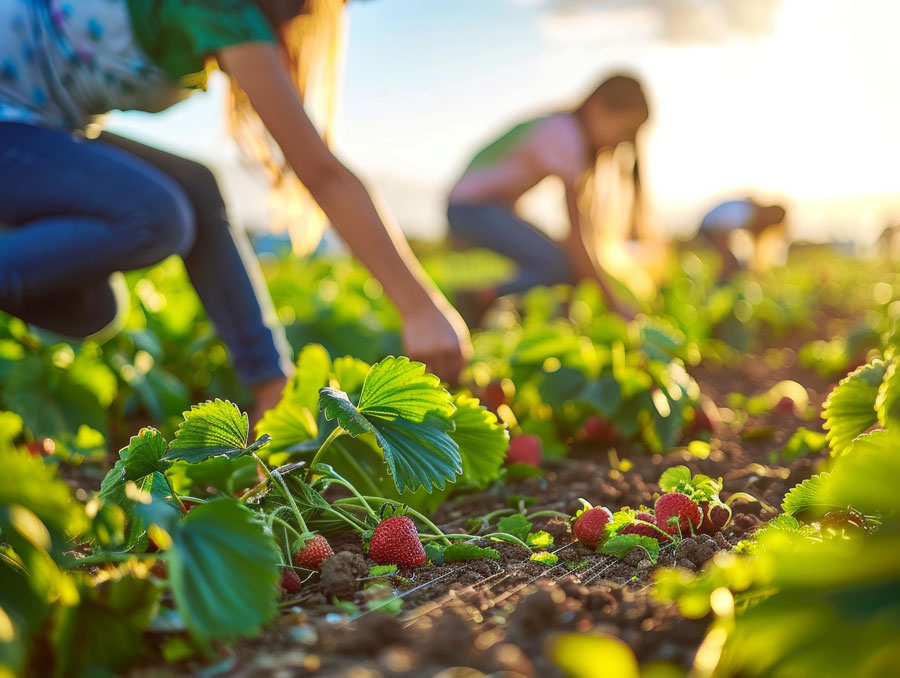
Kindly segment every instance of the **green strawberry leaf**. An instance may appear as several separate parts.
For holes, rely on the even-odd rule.
[[[613,556],[620,559],[629,553],[632,549],[637,547],[642,549],[646,552],[651,563],[656,564],[660,547],[658,542],[655,538],[643,535],[630,534],[626,535],[619,534],[606,539],[604,543],[596,550],[600,553]]]
[[[515,514],[513,515],[500,518],[498,522],[498,531],[510,534],[524,541],[532,529],[532,523],[526,519],[522,514]]]
[[[424,546],[427,559],[436,565],[440,565],[444,564],[444,557],[443,553],[444,549],[440,546],[434,543],[429,543]]]
[[[311,410],[307,407],[308,395],[299,390],[293,390],[289,393],[285,393],[277,405],[266,412],[256,425],[255,430],[257,436],[266,435],[272,437],[272,443],[268,446],[267,453],[271,454],[286,451],[306,441],[315,439],[318,435],[318,427],[315,415],[316,409]]]
[[[607,538],[617,534],[620,530],[633,521],[637,511],[629,507],[625,507],[614,513],[611,521],[607,522],[604,526],[604,531]]]
[[[251,512],[232,499],[218,499],[195,508],[172,530],[173,547],[165,552],[170,584],[176,605],[193,636],[199,640],[230,639],[255,633],[275,615],[279,556],[272,538],[264,533],[263,526],[255,521]]]
[[[473,560],[482,558],[499,559],[500,556],[498,550],[488,547],[480,547],[474,544],[469,543],[451,544],[443,550],[443,558],[445,563],[448,563],[461,560]]]
[[[692,476],[690,469],[687,466],[680,465],[667,468],[660,476],[658,483],[661,490],[666,493],[671,492],[684,492],[685,488],[690,487]]]
[[[880,513],[895,514],[897,503],[897,484],[900,477],[900,432],[890,428],[871,432],[857,438],[846,455],[838,460],[832,473],[829,485],[830,495],[835,505],[844,509],[851,507],[870,515]]]
[[[536,562],[548,567],[556,565],[558,563],[559,559],[557,555],[549,552],[541,552],[532,554],[529,559],[532,561]]]
[[[374,434],[389,471],[399,492],[415,491],[421,488],[430,493],[435,486],[442,490],[462,473],[461,458],[458,446],[450,434],[454,427],[452,418],[455,408],[447,391],[441,388],[438,378],[425,372],[425,366],[404,357],[388,357],[372,367],[363,384],[358,406],[354,407],[346,393],[330,387],[320,390],[319,406],[328,420],[334,420],[353,437],[370,432]]]
[[[389,417],[401,417],[412,422],[421,422],[428,416],[440,416],[448,418],[453,414],[454,409],[448,392],[440,387],[440,380],[435,376],[426,372],[424,364],[412,361],[405,357],[397,357],[389,356],[372,367],[364,382],[359,402],[359,411],[364,413]]]
[[[192,406],[191,410],[184,413],[184,420],[179,426],[164,458],[168,460],[181,459],[192,463],[196,463],[215,456],[223,456],[234,459],[266,443],[268,438],[262,438],[248,447],[249,424],[247,414],[241,412],[237,406],[230,402],[217,399]]]
[[[382,577],[396,574],[398,570],[398,566],[394,564],[392,565],[377,565],[370,568],[368,577]]]
[[[791,516],[806,512],[813,512],[820,514],[835,506],[828,496],[828,483],[831,474],[826,472],[810,477],[789,490],[784,499],[781,508],[784,513]]]
[[[136,481],[156,472],[164,473],[172,464],[164,458],[166,451],[166,442],[159,430],[149,427],[140,430],[138,434],[130,439],[128,447],[119,450],[120,458],[106,475],[101,483],[100,494],[101,499],[114,502],[121,505],[125,495],[125,484],[129,481]]]
[[[878,421],[876,406],[880,388],[885,377],[886,367],[883,361],[877,360],[869,364],[862,366],[841,380],[825,401],[823,408],[824,428],[827,432],[827,440],[834,455],[840,455],[846,452],[854,438],[861,434]]]
[[[144,631],[155,614],[161,589],[153,580],[127,576],[125,572],[112,574],[100,587],[84,573],[75,574],[79,600],[77,605],[60,605],[53,624],[52,636],[56,676],[99,675],[99,666],[110,672],[124,670],[141,652],[141,642]]]
[[[882,383],[879,389],[875,404],[879,422],[884,426],[891,424],[900,424],[900,370],[898,366],[900,359],[895,357],[888,366]]]
[[[509,446],[509,434],[494,413],[481,406],[479,400],[466,394],[457,394],[452,401],[456,408],[451,418],[456,428],[449,434],[459,447],[463,472],[459,480],[464,483],[482,487],[496,478],[502,465]]]
[[[801,457],[808,456],[819,453],[826,449],[828,444],[826,435],[817,431],[814,431],[804,427],[799,427],[787,442],[781,451],[781,455],[784,460],[789,461]]]
[[[371,424],[352,403],[346,393],[338,389],[327,387],[319,390],[319,408],[329,421],[334,420],[349,434],[354,437],[374,430]]]
[[[526,544],[530,547],[538,549],[545,549],[553,546],[554,541],[552,536],[547,531],[540,531],[528,534],[526,540]]]

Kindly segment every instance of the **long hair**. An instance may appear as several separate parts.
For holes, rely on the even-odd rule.
[[[583,178],[580,193],[580,205],[594,217],[600,209],[596,194],[604,188],[597,185],[602,178],[611,178],[612,172],[604,171],[611,169],[621,176],[624,166],[630,166],[627,179],[632,186],[632,195],[629,233],[631,237],[646,238],[650,236],[645,204],[646,198],[641,175],[641,153],[638,138],[630,141],[631,153],[623,153],[617,148],[611,153],[590,149],[594,162]],[[649,106],[641,85],[637,79],[627,74],[616,74],[603,81],[576,109],[575,113],[580,116],[597,101],[602,102],[607,109],[618,112],[635,111],[645,119],[649,117]]]
[[[306,109],[327,145],[331,146],[337,109],[344,34],[342,20],[343,0],[254,0],[269,21],[278,38],[280,51]],[[281,151],[250,104],[249,99],[234,80],[230,78],[229,116],[231,132],[246,158],[264,168],[271,185],[271,227],[273,231],[289,230],[294,250],[301,254],[310,252],[317,246],[327,222],[323,213],[287,163]]]

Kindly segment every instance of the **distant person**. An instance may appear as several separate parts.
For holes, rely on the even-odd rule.
[[[525,291],[535,286],[593,280],[599,284],[611,309],[627,316],[633,313],[614,293],[610,278],[599,262],[594,225],[583,209],[582,198],[593,189],[594,171],[600,154],[626,142],[636,145],[633,170],[634,196],[632,208],[633,230],[637,230],[642,195],[636,140],[638,132],[649,116],[648,104],[638,80],[625,75],[616,75],[604,81],[576,108],[534,118],[518,124],[476,154],[450,193],[447,213],[451,238],[463,245],[490,249],[512,260],[518,266],[515,276],[495,289],[479,291],[475,305],[481,310],[496,296]],[[547,177],[556,177],[562,180],[565,190],[565,207],[570,225],[568,236],[556,241],[516,214],[516,201],[527,191]]]
[[[353,252],[373,272],[403,317],[406,352],[446,380],[457,377],[469,349],[469,335],[461,318],[428,279],[395,225],[381,219],[363,185],[330,151],[303,110],[304,85],[315,58],[334,57],[343,0],[157,0],[148,3],[129,0],[0,0],[0,225],[0,308],[40,327],[78,338],[98,332],[116,318],[117,305],[110,274],[150,266],[177,252],[184,258],[188,274],[233,360],[238,375],[256,395],[256,416],[277,402],[292,367],[282,329],[271,311],[267,290],[252,281],[263,279],[241,235],[231,231],[215,176],[201,164],[108,133],[90,141],[80,132],[94,116],[115,109],[159,111],[204,85],[206,69],[218,66],[231,77],[235,133],[249,140],[261,162],[275,168],[280,180],[300,179]],[[271,134],[297,178],[265,152],[270,143],[263,130]]]
[[[763,205],[749,199],[724,202],[708,212],[701,222],[698,233],[698,239],[712,246],[721,258],[722,263],[718,278],[719,282],[724,282],[730,279],[734,273],[744,267],[733,251],[731,241],[733,234],[739,230],[743,230],[751,237],[753,245],[752,257],[749,263],[758,271],[767,269],[773,257],[770,251],[774,248],[782,248],[786,239],[786,209],[779,205]]]

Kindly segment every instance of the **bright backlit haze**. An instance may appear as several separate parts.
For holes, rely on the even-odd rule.
[[[440,237],[444,227],[445,194],[478,146],[524,117],[573,104],[611,70],[627,69],[640,75],[652,99],[652,124],[647,135],[647,178],[655,221],[669,233],[691,232],[706,210],[720,200],[749,196],[782,201],[791,208],[793,233],[810,240],[849,239],[870,242],[888,223],[900,223],[900,86],[900,50],[896,49],[896,27],[900,25],[900,3],[883,0],[720,0],[653,0],[629,2],[618,0],[377,0],[349,5],[349,40],[337,139],[339,155],[384,194],[406,232],[418,237]],[[248,190],[234,153],[223,141],[221,86],[161,114],[115,114],[110,122],[113,128],[214,164],[228,192],[235,220],[258,228],[264,221],[260,190]],[[532,212],[550,231],[558,229],[564,217],[560,195],[549,187],[531,202]]]

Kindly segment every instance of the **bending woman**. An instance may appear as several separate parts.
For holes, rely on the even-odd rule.
[[[403,316],[406,352],[447,380],[456,378],[469,349],[467,328],[428,279],[395,225],[381,219],[361,182],[333,156],[306,115],[301,98],[304,72],[299,61],[309,47],[296,41],[297,21],[337,20],[342,0],[158,0],[152,3],[139,0],[0,0],[0,225],[0,308],[35,324],[71,336],[88,336],[114,320],[117,306],[109,275],[154,264],[174,253],[180,254],[203,304],[231,354],[239,377],[255,391],[257,413],[275,404],[291,368],[282,329],[262,309],[270,305],[266,291],[250,282],[260,278],[255,260],[240,255],[213,175],[203,165],[111,135],[88,141],[80,132],[93,116],[115,109],[161,110],[203,84],[205,68],[217,63],[240,89],[237,99],[249,104],[274,139],[288,164],[353,252],[376,276]]]
[[[574,110],[559,112],[520,123],[480,151],[473,159],[450,193],[447,213],[451,237],[469,246],[487,248],[513,260],[519,266],[516,276],[495,290],[485,292],[481,299],[484,304],[494,296],[524,291],[534,286],[576,282],[585,279],[595,280],[603,290],[612,309],[627,315],[626,310],[612,293],[609,279],[598,260],[593,225],[580,208],[581,193],[590,189],[599,154],[626,142],[635,144],[638,131],[648,117],[648,105],[640,85],[634,78],[618,74],[606,80]],[[570,225],[569,235],[562,242],[552,239],[516,214],[515,203],[527,191],[544,179],[552,176],[561,179],[565,188],[566,210]],[[637,221],[641,199],[639,165],[635,155],[633,220]]]

